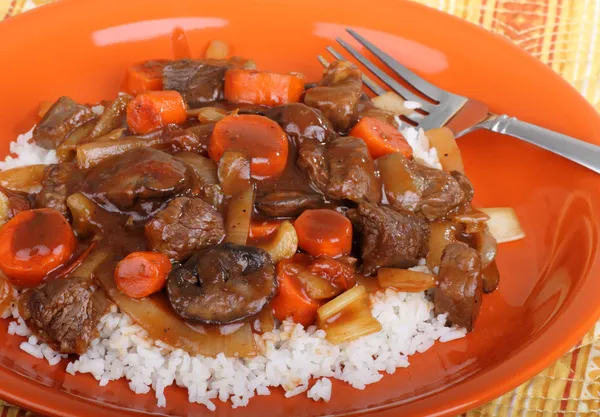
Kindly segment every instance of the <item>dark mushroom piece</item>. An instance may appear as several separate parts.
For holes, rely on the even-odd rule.
[[[265,115],[278,123],[283,129],[291,140],[299,147],[304,140],[313,140],[321,143],[325,143],[335,139],[337,135],[330,121],[328,121],[320,110],[301,103],[292,103],[276,107],[266,112]]]
[[[90,170],[86,178],[85,193],[104,204],[106,199],[120,209],[127,209],[133,206],[139,200],[159,199],[169,197],[185,190],[189,183],[189,179],[186,166],[169,154],[150,148],[138,148],[105,160]]]
[[[254,205],[258,211],[268,216],[275,217],[290,217],[300,215],[304,210],[318,208],[324,204],[324,200],[322,195],[314,193],[307,193],[300,191],[275,191],[258,197]]]
[[[182,266],[174,268],[167,281],[168,299],[174,311],[186,321],[214,324],[227,324],[240,321],[261,311],[276,293],[277,287],[275,268],[268,252],[258,248],[225,243],[197,252]]]
[[[438,277],[439,285],[435,290],[434,297],[435,315],[447,313],[449,322],[453,325],[466,328],[467,331],[472,331],[481,306],[483,287],[481,269],[481,262],[478,251],[459,241],[448,245],[442,255]]]

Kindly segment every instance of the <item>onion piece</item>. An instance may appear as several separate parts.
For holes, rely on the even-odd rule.
[[[492,236],[496,239],[497,243],[503,243],[510,242],[522,239],[526,236],[521,226],[515,211],[513,208],[504,207],[500,208],[480,208],[479,210],[487,214],[491,218],[486,222]]]
[[[74,157],[77,146],[90,142],[90,136],[96,124],[96,119],[92,119],[82,125],[75,128],[72,132],[67,135],[66,139],[57,146],[56,151],[57,158],[62,162],[71,161]]]
[[[2,190],[0,190],[0,226],[7,222],[11,216],[11,205],[10,200],[7,194]]]
[[[217,164],[210,159],[194,152],[183,151],[175,154],[174,157],[182,162],[189,165],[193,169],[195,174],[207,185],[215,185],[219,183],[217,172]]]
[[[398,115],[403,115],[407,116],[413,113],[413,110],[408,108],[404,106],[405,100],[397,94],[393,92],[387,92],[383,94],[375,97],[372,100],[373,105],[378,108],[384,110],[392,112]]]
[[[357,284],[357,285],[365,287],[365,290],[369,293],[375,293],[382,290],[376,278],[374,277],[369,277],[359,274],[354,274],[354,278]]]
[[[425,134],[429,140],[431,147],[436,148],[439,159],[443,169],[448,172],[453,171],[458,171],[464,174],[464,166],[460,150],[456,142],[453,132],[449,128],[443,127],[442,128],[432,129],[425,132]]]
[[[42,119],[55,102],[47,101],[42,101],[40,104],[37,115],[38,115],[39,118]]]
[[[379,171],[384,193],[389,203],[396,208],[403,210],[414,211],[421,195],[426,185],[423,178],[415,174],[409,166],[406,158],[400,153],[392,153],[381,157],[376,160],[376,166]]]
[[[212,123],[219,121],[230,113],[226,110],[222,108],[216,107],[200,107],[202,108],[190,109],[186,111],[188,118],[197,118],[201,124]]]
[[[226,59],[229,53],[229,46],[226,42],[219,40],[212,40],[209,44],[206,51],[205,56],[206,59],[222,60]]]
[[[275,319],[272,308],[269,304],[260,311],[252,321],[252,330],[257,333],[261,334],[273,331],[275,327]]]
[[[381,330],[381,325],[373,316],[371,312],[368,295],[365,288],[359,285],[347,291],[317,309],[317,324],[319,328],[325,330],[327,339],[332,343],[337,344],[350,341],[355,339]]]
[[[13,168],[1,171],[0,172],[0,185],[10,190],[25,192],[27,193],[36,192],[41,188],[44,176],[44,170],[46,165],[39,164]]]
[[[482,275],[483,289],[484,293],[490,293],[494,291],[498,288],[500,277],[498,268],[495,259],[492,263],[482,270]]]
[[[328,279],[303,271],[296,274],[296,277],[300,283],[304,291],[311,299],[318,300],[323,300],[330,299],[340,294],[344,289],[334,286]]]
[[[98,210],[98,206],[90,199],[81,193],[74,193],[67,198],[66,203],[73,218],[72,227],[78,237],[81,238],[101,232],[101,226],[93,220]]]
[[[274,263],[277,263],[283,259],[293,256],[298,251],[298,237],[294,227],[288,220],[280,224],[274,233],[266,242],[261,241],[258,245],[254,245],[265,250],[269,253]]]
[[[78,169],[89,169],[97,165],[103,161],[114,156],[122,154],[133,149],[145,147],[155,147],[162,144],[163,140],[158,136],[149,138],[133,137],[120,140],[87,143],[76,147],[76,158]]]
[[[251,181],[250,161],[243,153],[231,151],[226,151],[218,162],[218,176],[219,182],[225,195],[232,196],[250,187]]]
[[[484,269],[488,267],[494,260],[497,253],[497,241],[489,231],[487,224],[482,230],[475,234],[475,243],[481,259],[481,268]]]
[[[254,199],[254,188],[251,186],[231,197],[228,203],[227,208],[225,224],[225,229],[226,233],[225,242],[241,245],[246,245],[249,232]]]
[[[91,140],[97,139],[122,126],[125,120],[126,109],[131,97],[124,95],[119,95],[104,111],[99,117],[97,122],[94,127],[89,136]]]
[[[384,288],[388,287],[392,287],[399,291],[406,292],[421,292],[436,286],[436,278],[434,275],[422,272],[395,268],[379,268],[377,271],[377,280],[380,286]]]
[[[447,245],[457,241],[457,234],[459,230],[459,224],[452,222],[435,222],[430,224],[429,252],[426,258],[428,267],[432,269],[439,266],[442,254]]]
[[[0,275],[0,312],[4,312],[9,306],[13,300],[13,295],[14,289],[11,283],[4,276]]]
[[[148,332],[149,338],[161,341],[173,347],[182,349],[193,355],[215,356],[221,353],[228,357],[240,357],[253,356],[257,353],[250,323],[246,322],[228,325],[192,325],[187,323],[173,312],[163,294],[156,294],[150,297],[139,300],[134,300],[120,292],[117,288],[113,276],[116,263],[111,260],[111,262],[105,262],[96,275],[109,298],[116,303],[120,310],[130,316],[137,324]]]

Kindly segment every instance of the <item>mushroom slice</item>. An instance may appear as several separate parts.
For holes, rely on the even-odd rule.
[[[182,266],[174,268],[167,281],[167,289],[169,301],[174,311],[186,321],[214,324],[226,324],[240,321],[260,312],[276,293],[277,283],[274,265],[269,254],[260,248],[224,243],[198,252]]]

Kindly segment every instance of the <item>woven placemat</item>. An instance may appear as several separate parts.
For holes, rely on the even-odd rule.
[[[414,0],[467,20],[506,37],[532,55],[546,63],[576,88],[600,111],[600,0]],[[596,417],[600,415],[600,322],[587,333],[581,342],[554,364],[518,388],[479,408],[466,413],[466,417],[546,417],[560,415],[578,417]],[[0,0],[0,20],[45,4],[53,0]],[[6,404],[0,400],[0,417],[15,417],[32,416],[30,412]]]

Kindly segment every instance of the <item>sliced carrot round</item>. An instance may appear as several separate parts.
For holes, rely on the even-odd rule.
[[[400,131],[394,127],[380,120],[369,117],[364,117],[349,131],[349,136],[359,137],[364,140],[372,157],[377,158],[384,155],[392,153],[401,152],[407,157],[412,157],[412,149]]]
[[[186,121],[187,117],[187,113],[185,103],[180,93],[176,91],[167,90],[165,91],[153,91],[139,95],[129,102],[127,108],[127,123],[132,132],[139,134],[144,134],[161,128],[169,124],[180,124]]]
[[[332,257],[346,255],[351,252],[352,242],[352,225],[349,219],[343,215],[333,210],[325,209],[319,209],[315,210],[306,210],[298,217],[294,224],[298,237],[298,244],[300,248],[314,256],[324,255]]]
[[[260,178],[280,175],[285,168],[288,156],[288,144],[287,135],[277,123],[267,117],[256,115],[230,115],[217,122],[212,133],[209,146],[209,155],[213,160],[218,162],[226,150],[236,151],[245,154],[251,161],[251,173],[254,178]]]
[[[143,298],[161,290],[164,286],[172,267],[168,256],[162,253],[154,252],[133,252],[118,263],[115,269],[115,282],[118,289],[129,297],[137,299]]]
[[[0,267],[12,284],[21,287],[34,287],[40,284],[45,276],[69,260],[73,253],[76,245],[76,238],[67,220],[57,210],[46,208],[21,211],[0,229]]]

